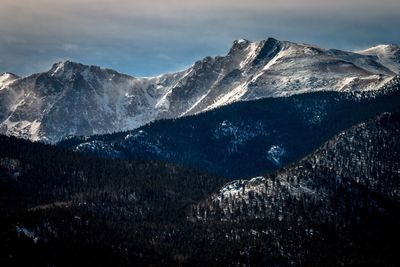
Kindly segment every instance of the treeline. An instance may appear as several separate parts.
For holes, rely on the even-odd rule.
[[[154,122],[135,130],[107,135],[102,135],[85,138],[85,137],[68,138],[58,144],[60,147],[74,149],[81,152],[107,158],[144,159],[161,160],[192,167],[232,179],[247,178],[270,173],[298,160],[315,150],[323,143],[339,132],[380,113],[393,110],[400,104],[400,94],[398,78],[394,78],[381,90],[370,92],[341,93],[337,92],[321,92],[309,93],[287,97],[263,99],[233,104],[193,116],[170,120],[162,120]],[[278,157],[271,157],[272,147],[279,147],[282,152]]]

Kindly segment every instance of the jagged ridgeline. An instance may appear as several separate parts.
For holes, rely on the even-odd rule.
[[[54,143],[69,135],[85,135],[102,134],[134,129],[158,119],[175,118],[195,114],[240,101],[297,94],[306,92],[327,91],[347,92],[376,90],[400,72],[400,47],[395,45],[380,45],[364,51],[350,52],[322,48],[312,45],[295,43],[268,38],[267,40],[252,42],[245,40],[236,40],[226,55],[201,59],[185,70],[155,77],[141,78],[119,73],[113,70],[68,61],[56,63],[49,71],[24,77],[18,77],[10,73],[0,74],[0,133],[29,139]]]
[[[400,235],[399,227],[400,223],[400,111],[392,113],[385,113],[373,119],[340,133],[313,153],[296,163],[268,176],[230,182],[209,198],[193,208],[193,219],[210,223],[214,221],[237,222],[237,228],[231,232],[229,236],[241,235],[241,229],[252,229],[252,234],[256,240],[263,240],[264,249],[273,244],[284,258],[296,265],[329,266],[338,264],[364,266],[395,266],[400,263],[398,239]]]
[[[351,93],[325,92],[308,93],[286,97],[272,98],[236,103],[193,116],[154,122],[135,130],[113,134],[88,137],[70,137],[57,144],[62,147],[107,158],[146,159],[156,159],[185,165],[233,179],[256,176],[276,170],[303,157],[314,150],[327,140],[339,132],[384,111],[390,111],[400,105],[399,77],[397,76],[379,90],[368,92]]]

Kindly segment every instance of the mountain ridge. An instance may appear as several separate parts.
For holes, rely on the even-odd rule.
[[[175,119],[158,120],[134,130],[112,134],[89,136],[72,136],[64,139],[56,145],[76,151],[107,158],[144,159],[155,159],[190,166],[232,179],[245,178],[270,172],[297,160],[313,150],[340,131],[379,113],[392,110],[398,107],[400,102],[400,76],[396,78],[378,91],[358,93],[320,92],[299,94],[286,97],[268,98],[234,103],[198,114]]]
[[[344,265],[372,265],[384,254],[388,255],[387,266],[399,261],[397,240],[399,235],[400,185],[398,177],[400,173],[400,111],[389,112],[384,113],[352,127],[342,132],[302,159],[272,174],[244,180],[238,180],[228,183],[208,198],[193,206],[191,220],[205,223],[220,222],[236,222],[240,225],[249,225],[254,231],[256,236],[269,236],[276,240],[268,243],[278,245],[284,257],[295,259],[293,265],[313,265],[333,266],[340,262]],[[279,229],[283,230],[279,239]]]
[[[195,114],[221,106],[236,102],[270,97],[285,96],[307,92],[320,91],[359,91],[376,90],[396,74],[390,68],[400,66],[400,62],[384,54],[364,55],[351,52],[320,48],[312,45],[300,44],[270,38],[262,41],[252,42],[245,40],[236,40],[229,51],[225,56],[207,57],[197,61],[188,69],[155,77],[135,77],[109,69],[68,61],[56,62],[49,71],[0,83],[0,133],[53,143],[68,135],[89,135],[134,129],[157,119],[174,118]]]

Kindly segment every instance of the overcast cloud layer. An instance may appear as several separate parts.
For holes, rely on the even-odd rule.
[[[22,75],[48,70],[54,62],[69,59],[80,62],[112,68],[122,72],[137,76],[150,76],[185,68],[204,56],[226,54],[234,39],[245,38],[251,40],[261,40],[271,36],[281,40],[286,40],[316,44],[322,47],[355,50],[382,43],[400,43],[400,0],[394,0],[265,0],[117,0],[0,0],[0,72],[10,71]]]

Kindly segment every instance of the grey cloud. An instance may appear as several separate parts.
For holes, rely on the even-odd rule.
[[[130,1],[126,0],[73,0],[65,1],[43,0],[30,1],[12,0],[2,0],[0,14],[0,71],[12,71],[23,75],[48,69],[54,61],[69,59],[109,67],[131,74],[148,76],[183,68],[206,55],[225,54],[234,39],[243,38],[258,40],[272,36],[279,39],[318,44],[325,47],[333,47],[343,49],[356,49],[379,43],[400,43],[400,37],[397,29],[400,24],[400,1],[396,0],[346,0],[327,1],[305,0],[255,0],[251,1],[233,0],[151,0]]]

